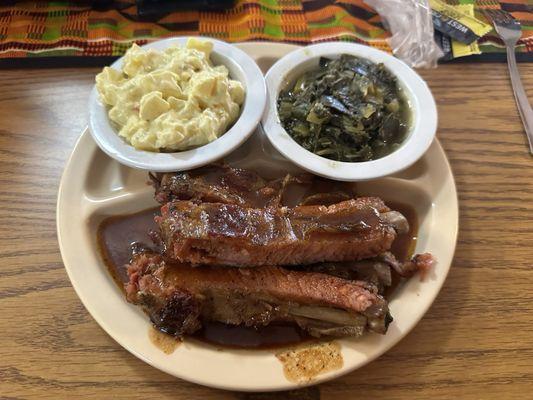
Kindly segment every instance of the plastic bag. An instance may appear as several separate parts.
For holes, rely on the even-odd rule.
[[[444,55],[434,40],[434,32],[431,11],[427,0],[365,0],[366,3],[378,12],[393,35],[389,40],[394,55],[413,67],[428,68],[436,67],[438,59]]]

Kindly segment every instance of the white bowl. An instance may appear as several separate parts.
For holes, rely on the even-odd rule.
[[[92,136],[100,148],[107,154],[121,163],[134,168],[162,172],[176,171],[192,169],[212,162],[223,157],[239,146],[253,133],[259,122],[264,110],[266,102],[266,90],[263,74],[253,59],[240,49],[230,44],[211,38],[199,38],[214,43],[211,59],[215,65],[223,64],[228,68],[231,78],[240,81],[245,88],[246,94],[239,118],[229,130],[213,142],[194,149],[179,152],[165,153],[150,152],[136,149],[118,136],[115,128],[111,125],[106,107],[101,101],[95,86],[91,91],[89,105],[89,129]],[[190,37],[177,37],[150,43],[142,47],[162,50],[175,45],[184,45]],[[122,57],[110,66],[117,69],[122,69]]]
[[[267,108],[262,120],[262,126],[272,145],[287,158],[308,171],[332,179],[346,181],[361,181],[373,179],[393,174],[406,168],[413,164],[427,151],[435,136],[437,124],[437,112],[434,99],[426,83],[414,70],[398,59],[386,53],[367,46],[342,42],[329,42],[310,46],[293,51],[276,62],[266,74],[268,97]],[[339,162],[319,156],[305,149],[292,139],[282,126],[278,115],[277,102],[279,92],[305,72],[318,67],[318,61],[320,57],[338,58],[342,54],[348,54],[367,59],[376,63],[382,63],[398,80],[400,86],[405,94],[412,112],[411,125],[401,146],[391,154],[376,160],[361,162]]]

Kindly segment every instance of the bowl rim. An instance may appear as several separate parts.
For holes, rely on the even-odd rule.
[[[213,53],[223,58],[229,59],[235,68],[239,69],[243,77],[241,81],[245,87],[245,99],[242,105],[239,117],[225,133],[215,140],[202,146],[185,151],[164,153],[144,151],[136,149],[117,134],[109,119],[106,106],[102,102],[94,84],[89,97],[89,130],[93,138],[100,148],[108,155],[124,165],[138,169],[160,172],[166,172],[193,169],[213,162],[227,155],[245,141],[254,131],[259,123],[266,106],[266,86],[263,74],[255,61],[247,54],[236,46],[210,37],[188,36],[179,36],[151,42],[140,47],[150,49],[163,50],[173,45],[184,45],[190,38],[213,42]],[[123,56],[109,66],[119,70],[122,66]],[[225,64],[231,72],[232,66]]]
[[[426,83],[415,71],[402,61],[378,49],[358,44],[345,42],[327,42],[296,49],[280,59],[268,70],[265,77],[268,97],[266,109],[261,122],[262,127],[273,146],[287,158],[302,168],[315,174],[331,179],[343,181],[365,181],[391,175],[409,167],[419,159],[428,149],[436,134],[438,118],[436,104],[432,94]],[[278,94],[287,81],[287,76],[300,66],[323,56],[335,57],[341,54],[349,54],[361,57],[377,63],[382,63],[397,79],[404,92],[413,111],[411,126],[401,146],[390,154],[376,160],[361,162],[343,162],[331,160],[317,155],[303,148],[290,136],[282,126],[278,116],[277,103]]]

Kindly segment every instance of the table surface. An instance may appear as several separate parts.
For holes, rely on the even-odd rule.
[[[120,347],[99,327],[84,308],[71,286],[61,260],[56,235],[55,212],[58,187],[64,165],[79,135],[87,123],[87,99],[97,68],[0,70],[0,257],[0,399],[102,399],[111,395],[118,399],[146,398],[153,395],[158,399],[317,399],[362,398],[405,399],[420,398],[503,399],[533,398],[533,162],[515,106],[505,64],[455,64],[421,72],[435,95],[440,115],[438,135],[452,165],[458,188],[460,204],[460,231],[456,254],[448,279],[433,306],[413,331],[389,352],[361,369],[332,382],[288,394],[248,394],[219,391],[182,381],[150,367]],[[521,64],[520,68],[529,96],[533,98],[533,64]]]

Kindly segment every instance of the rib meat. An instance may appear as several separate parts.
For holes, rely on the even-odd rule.
[[[360,335],[367,329],[384,334],[391,319],[386,301],[378,294],[374,286],[363,282],[349,281],[336,277],[319,273],[291,271],[278,267],[259,267],[253,270],[210,267],[192,268],[185,264],[169,264],[158,254],[140,254],[135,256],[128,268],[129,282],[126,287],[128,301],[142,305],[154,324],[162,331],[178,336],[195,333],[205,321],[219,321],[227,324],[260,327],[275,321],[293,321],[314,335]]]
[[[267,181],[254,172],[222,165],[211,165],[191,171],[150,175],[155,189],[155,199],[162,204],[178,200],[190,200],[194,202],[205,202],[229,204],[234,204],[246,207],[256,207],[277,206],[280,202],[284,186],[292,179],[299,179],[288,175],[283,179]]]
[[[228,266],[295,265],[331,261],[351,261],[372,257],[389,250],[396,235],[395,225],[403,229],[407,226],[405,218],[398,224],[401,214],[390,210],[379,198],[358,198],[327,206],[301,206],[293,208],[284,207],[260,209],[228,204],[206,203],[196,204],[189,201],[180,201],[168,203],[162,207],[162,215],[156,219],[166,246],[166,255],[178,261],[198,265],[202,264]]]
[[[190,200],[197,203],[202,202],[233,204],[252,208],[273,207],[283,205],[330,205],[354,197],[353,187],[344,183],[330,181],[303,173],[295,176],[288,174],[282,178],[268,181],[252,171],[235,168],[224,165],[213,164],[191,171],[149,174],[155,189],[155,199],[162,204],[173,201],[182,200]]]
[[[292,266],[291,269],[299,271],[308,271],[322,273],[335,276],[349,280],[358,280],[370,283],[374,285],[378,288],[379,293],[383,293],[384,289],[392,284],[392,269],[402,278],[409,278],[419,271],[423,279],[435,262],[435,258],[430,253],[416,254],[410,260],[403,262],[399,261],[391,252],[386,252],[372,258],[357,261],[337,262],[329,262],[300,266]]]

